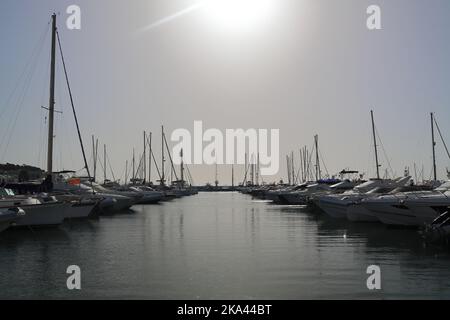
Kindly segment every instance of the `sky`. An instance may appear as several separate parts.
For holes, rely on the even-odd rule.
[[[280,129],[280,171],[278,175],[264,178],[265,182],[286,178],[285,156],[293,150],[298,163],[299,149],[305,145],[312,147],[314,134],[319,134],[321,153],[328,172],[334,174],[345,168],[358,170],[373,178],[375,171],[370,111],[374,110],[376,126],[381,139],[380,148],[382,171],[391,167],[395,175],[402,175],[405,167],[424,169],[425,178],[431,178],[431,145],[430,112],[434,112],[445,140],[450,144],[450,41],[450,2],[446,0],[370,0],[271,0],[270,7],[261,9],[251,0],[251,5],[226,13],[201,7],[198,0],[136,0],[132,1],[90,0],[2,0],[0,4],[0,34],[2,57],[0,61],[0,163],[8,162],[46,167],[46,110],[41,107],[48,105],[50,35],[46,33],[52,12],[58,13],[58,25],[83,138],[90,164],[92,160],[91,136],[95,135],[101,147],[106,143],[112,170],[108,169],[108,178],[124,179],[126,160],[131,161],[133,147],[137,155],[143,150],[143,130],[154,132],[155,156],[159,159],[161,124],[168,135],[177,128],[193,129],[194,120],[202,120],[205,128],[231,129],[242,128]],[[60,61],[57,62],[56,109],[62,112],[55,115],[55,170],[84,168]],[[215,166],[197,165],[189,167],[195,183],[214,182]],[[66,29],[66,8],[73,3],[81,7],[81,30]],[[366,27],[367,7],[374,4],[381,7],[382,30],[371,30]],[[437,136],[438,177],[444,179],[450,162]],[[219,166],[218,178],[222,184],[231,183],[231,166]],[[243,180],[243,166],[235,168],[235,182]]]

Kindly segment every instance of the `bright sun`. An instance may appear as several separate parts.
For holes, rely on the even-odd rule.
[[[275,0],[206,0],[203,8],[205,13],[209,19],[218,24],[218,25],[227,29],[239,31],[248,30],[255,28],[269,18],[273,12]]]

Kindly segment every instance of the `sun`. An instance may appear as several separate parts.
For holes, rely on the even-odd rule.
[[[274,10],[274,2],[277,0],[205,0],[203,8],[204,12],[208,19],[220,26],[228,30],[240,31],[253,30],[269,20]]]

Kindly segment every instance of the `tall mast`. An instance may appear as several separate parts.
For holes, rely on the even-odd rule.
[[[133,148],[132,164],[132,184],[136,183],[135,182],[135,149]]]
[[[107,167],[106,162],[107,164],[106,159],[106,144],[104,144],[104,169],[103,167],[104,171],[104,183],[106,183],[107,177]]]
[[[149,135],[149,162],[148,183],[152,182],[151,181],[151,168],[152,152],[152,132],[150,132]]]
[[[52,34],[51,53],[50,76],[50,81],[49,104],[48,108],[49,112],[48,142],[47,168],[47,174],[52,174],[53,170],[53,149],[54,127],[54,116],[55,94],[55,64],[56,42],[56,16],[55,12],[52,16]]]
[[[259,178],[260,162],[260,157],[259,153],[257,153],[257,157],[256,172],[256,184],[259,185],[259,180],[260,176]]]
[[[161,185],[165,185],[165,169],[164,165],[165,161],[164,146],[164,126],[162,126],[162,140],[161,144],[162,148],[162,160],[161,181]]]
[[[291,177],[292,183],[294,186],[295,184],[295,175],[294,158],[294,153],[292,150],[291,155],[291,173],[292,179]]]
[[[319,150],[318,146],[319,140],[319,136],[317,135],[316,134],[314,138],[315,140],[316,161],[316,180],[320,180],[321,178],[320,160],[319,155]]]
[[[125,185],[126,185],[128,181],[128,160],[126,160],[125,176],[125,183],[124,181]]]
[[[433,176],[435,181],[437,180],[437,176],[436,161],[435,149],[436,145],[434,133],[434,115],[435,114],[431,113],[431,124],[432,142],[432,147],[433,165]]]
[[[184,186],[184,167],[183,154],[183,150],[182,148],[180,153],[181,159],[181,164],[180,168],[181,174],[181,184],[183,188]]]
[[[374,145],[375,157],[376,163],[376,167],[377,179],[380,179],[380,175],[379,170],[380,166],[378,160],[378,154],[376,136],[374,119],[373,110],[371,110],[371,116],[372,126]]]
[[[291,179],[290,168],[290,164],[289,155],[286,156],[287,166],[287,172],[288,180],[288,184],[291,185]]]
[[[146,173],[146,132],[144,131],[144,143],[143,160],[143,177],[144,183],[145,185]]]
[[[247,186],[247,182],[249,181],[247,181],[248,167],[248,156],[246,152],[245,155],[245,161],[244,176],[244,186]]]
[[[94,183],[96,179],[96,155],[95,142],[95,138],[93,134],[92,136],[92,140],[93,156],[93,179]]]

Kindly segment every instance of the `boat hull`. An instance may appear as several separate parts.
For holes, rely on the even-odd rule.
[[[68,207],[66,209],[64,213],[65,215],[65,219],[84,219],[88,218],[94,213],[94,209],[96,205],[96,202],[82,203],[84,202],[80,203],[75,203]]]
[[[393,205],[385,204],[369,203],[363,205],[367,209],[384,224],[394,226],[417,227],[422,226],[427,223],[431,223],[438,215],[435,211],[430,215],[418,215],[409,209],[407,206],[399,204],[391,204]]]
[[[317,203],[320,209],[326,213],[328,215],[334,218],[341,219],[346,219],[347,217],[347,209],[348,205],[345,201],[340,201],[337,199],[330,200],[326,199],[320,199]]]
[[[347,218],[349,221],[356,222],[379,222],[379,219],[368,210],[359,204],[353,204],[347,207]]]
[[[62,224],[65,218],[65,210],[72,205],[68,203],[45,203],[47,204],[42,204],[26,206],[20,206],[25,211],[25,215],[21,216],[17,221],[13,223],[13,227],[48,227],[57,226]]]

